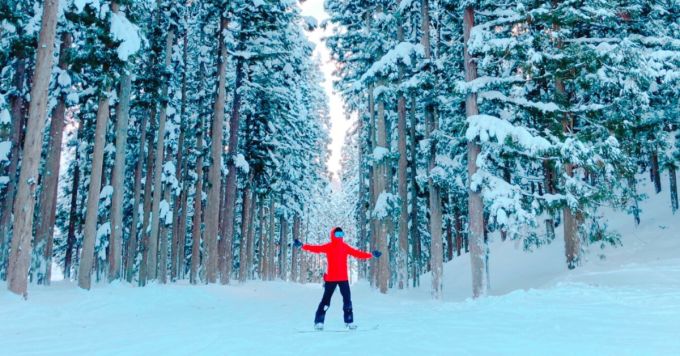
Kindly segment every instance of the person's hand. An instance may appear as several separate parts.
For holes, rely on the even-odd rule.
[[[299,239],[295,239],[293,245],[294,247],[299,249],[303,246],[302,242]]]
[[[376,250],[375,249],[372,253],[372,254],[375,258],[379,258],[382,254],[380,251]]]

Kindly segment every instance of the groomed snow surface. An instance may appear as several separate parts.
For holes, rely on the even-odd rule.
[[[28,302],[7,292],[4,284],[0,285],[0,355],[47,354],[70,355],[272,355],[491,355],[680,355],[680,217],[670,214],[668,191],[643,204],[642,224],[635,228],[632,217],[619,214],[609,214],[612,227],[624,234],[623,247],[601,249],[590,245],[586,262],[574,271],[566,271],[561,240],[531,253],[523,252],[515,242],[494,242],[491,247],[490,266],[492,296],[478,300],[466,299],[471,295],[469,257],[456,258],[445,266],[444,303],[429,300],[429,278],[423,276],[420,288],[381,295],[362,281],[352,286],[355,318],[360,330],[352,332],[297,332],[312,330],[313,313],[323,292],[319,284],[302,285],[280,282],[253,282],[223,286],[155,285],[139,288],[123,283],[96,286],[89,292],[78,289],[73,282],[54,282],[51,287],[30,286]],[[342,329],[341,298],[337,290],[325,322],[327,329]],[[367,330],[378,324],[378,330]]]

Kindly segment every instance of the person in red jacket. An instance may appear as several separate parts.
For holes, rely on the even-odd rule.
[[[316,245],[302,244],[297,238],[294,243],[295,247],[313,253],[322,253],[326,254],[327,262],[327,271],[324,275],[324,293],[315,315],[315,328],[322,331],[326,312],[330,305],[331,298],[336,288],[339,287],[343,300],[344,321],[348,329],[355,329],[353,322],[353,315],[350,288],[348,280],[347,257],[352,256],[359,259],[369,259],[373,257],[380,257],[381,252],[377,251],[370,253],[356,249],[344,242],[344,232],[340,227],[336,227],[331,230],[331,242],[321,245]]]

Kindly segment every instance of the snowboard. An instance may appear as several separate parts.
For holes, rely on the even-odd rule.
[[[339,329],[334,329],[312,330],[297,330],[298,333],[321,333],[325,332],[342,333],[363,332],[368,331],[374,331],[378,329],[379,325],[380,324],[378,324],[371,327],[365,328],[358,327],[355,329],[349,329],[345,328]]]

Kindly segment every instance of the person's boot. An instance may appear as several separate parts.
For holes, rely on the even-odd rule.
[[[352,323],[346,323],[345,325],[348,330],[353,330],[357,329],[357,325],[356,325]]]
[[[314,328],[315,330],[319,331],[323,331],[324,325],[323,323],[315,323]]]

